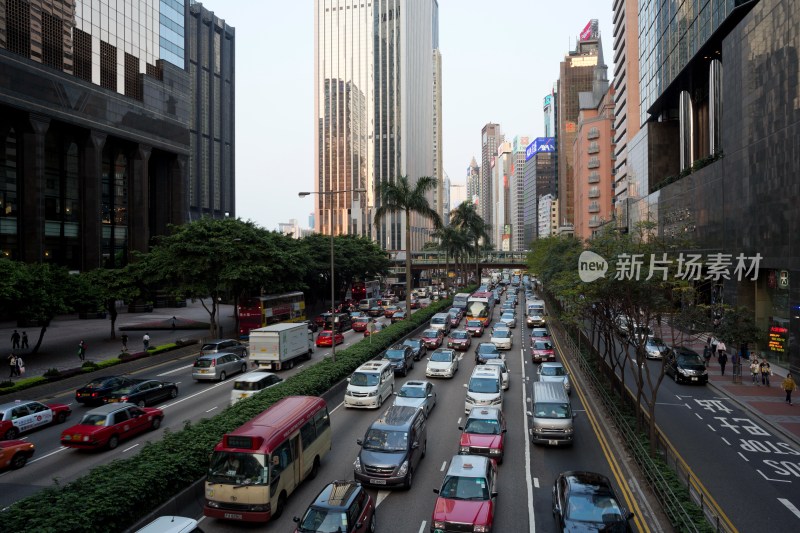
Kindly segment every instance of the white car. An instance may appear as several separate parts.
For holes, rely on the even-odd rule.
[[[430,354],[425,373],[427,377],[440,377],[453,378],[458,369],[459,365],[458,360],[458,356],[454,350],[442,348],[436,350]]]
[[[562,364],[558,362],[544,362],[540,364],[537,372],[539,381],[544,382],[551,382],[562,383],[567,393],[571,395],[571,386],[568,372],[566,370]]]
[[[502,386],[503,390],[508,390],[510,385],[510,379],[508,370],[505,359],[493,359],[486,362],[485,365],[496,365],[500,369],[502,380]]]
[[[491,335],[490,342],[495,344],[499,350],[511,350],[513,343],[512,339],[513,335],[510,329],[495,329]]]
[[[646,354],[647,359],[662,359],[669,349],[667,345],[659,338],[649,337],[646,342],[645,346]]]
[[[516,317],[514,311],[506,311],[501,314],[500,320],[506,324],[510,328],[516,328]]]
[[[427,419],[437,400],[437,396],[432,383],[424,380],[414,380],[412,381],[407,381],[402,387],[399,392],[395,392],[394,406],[411,407],[423,410]]]

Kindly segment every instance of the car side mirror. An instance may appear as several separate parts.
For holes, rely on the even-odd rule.
[[[360,530],[363,527],[364,523],[362,522],[357,522],[356,525],[356,530]]]
[[[349,376],[348,378],[346,378],[347,383],[350,383],[351,379]]]
[[[440,490],[438,488],[434,488],[433,491],[433,493],[438,494],[440,493]]]
[[[575,411],[572,415],[572,417],[573,419],[578,417],[578,413],[576,412]]]
[[[396,392],[391,393],[395,396],[396,396],[399,394]]]
[[[468,384],[463,384],[464,389],[465,388],[468,388]]]
[[[428,394],[427,396],[428,398],[432,398],[433,396],[432,394]]]
[[[634,517],[634,513],[628,510],[626,510],[624,514],[625,518],[625,520],[629,520]]]
[[[361,446],[363,443],[362,439],[357,439],[356,441],[359,446]]]
[[[419,444],[418,442],[414,442],[411,447],[412,449],[416,449],[419,448]]]
[[[292,518],[295,523],[299,523],[300,522],[300,518],[296,516]]]
[[[502,428],[502,433],[506,433],[507,431],[508,430],[504,428],[503,430]]]
[[[498,492],[497,491],[493,491],[492,493],[491,491],[491,496],[492,498],[496,498],[498,496]]]
[[[532,417],[533,415],[531,411],[526,411],[527,416]]]

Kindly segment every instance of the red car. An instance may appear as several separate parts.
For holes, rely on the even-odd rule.
[[[7,468],[14,469],[22,468],[33,455],[35,450],[35,444],[21,440],[7,440],[5,441],[0,441],[0,471]]]
[[[420,303],[418,299],[414,298],[415,299],[410,300],[410,309],[419,309],[420,307]]]
[[[131,403],[112,403],[87,411],[79,423],[63,431],[61,435],[61,446],[84,449],[98,449],[104,447],[111,449],[116,448],[120,441],[128,439],[146,431],[158,429],[164,416],[163,410],[155,408],[141,408]]]
[[[392,318],[394,314],[402,310],[397,306],[391,305],[384,308],[384,317],[387,318]]]
[[[344,343],[344,337],[342,333],[338,332],[334,334],[329,330],[324,330],[319,333],[316,340],[316,347],[331,347],[334,341],[336,345]]]
[[[370,317],[366,316],[361,316],[354,319],[352,323],[352,330],[358,332],[362,332],[366,331],[368,325],[371,319]]]
[[[421,337],[424,345],[428,348],[434,349],[439,348],[442,344],[444,338],[444,334],[443,330],[439,329],[428,329],[423,332]]]
[[[62,423],[69,417],[72,411],[68,405],[59,403],[45,404],[35,401],[25,401],[18,400],[0,405],[0,439],[16,439],[18,435],[46,425]]]
[[[487,532],[492,530],[497,494],[497,467],[495,461],[486,457],[475,455],[457,455],[452,458],[441,488],[433,491],[438,494],[431,520],[431,531],[466,531],[465,526],[471,526],[471,531],[483,531]]]
[[[484,325],[482,320],[477,319],[473,320],[468,320],[465,329],[474,337],[481,337],[484,332]]]
[[[465,351],[471,346],[471,334],[465,330],[453,330],[450,334],[448,338],[447,347],[453,349]]]
[[[494,407],[474,407],[470,412],[465,425],[458,428],[463,431],[460,438],[459,453],[464,454],[482,455],[496,460],[498,464],[502,463],[504,455],[504,442],[506,431],[506,424],[501,410]]]
[[[533,363],[548,362],[555,362],[555,355],[552,343],[548,340],[537,338],[531,345],[531,354]]]

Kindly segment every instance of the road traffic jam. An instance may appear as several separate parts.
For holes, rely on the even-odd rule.
[[[378,502],[369,489],[410,489],[433,436],[439,387],[435,383],[469,371],[465,387],[463,423],[459,417],[460,441],[452,443],[455,454],[446,462],[428,526],[431,532],[492,531],[499,496],[497,485],[506,451],[507,424],[503,397],[512,385],[504,354],[514,347],[513,329],[523,321],[530,330],[529,359],[538,364],[527,413],[531,443],[546,446],[572,445],[574,433],[570,375],[557,359],[547,326],[544,301],[535,296],[536,280],[520,272],[498,271],[481,280],[482,286],[473,294],[456,294],[449,312],[435,314],[422,332],[386,349],[380,358],[364,363],[348,378],[342,404],[345,409],[385,409],[358,441],[350,479],[330,480],[296,521],[296,532],[378,531]],[[204,515],[221,523],[275,520],[281,515],[292,492],[304,479],[314,479],[332,445],[330,412],[321,398],[289,396],[224,438],[212,451],[205,491]],[[326,314],[306,323],[283,323],[252,331],[249,346],[228,338],[205,343],[191,369],[194,381],[222,381],[237,374],[230,400],[231,404],[284,381],[274,371],[292,368],[297,361],[310,359],[315,348],[333,348],[345,342],[344,332],[351,330],[367,337],[381,331],[380,317],[392,322],[407,318],[396,297],[367,302],[361,311]],[[155,406],[179,396],[176,382],[105,375],[76,390],[75,402],[91,407],[76,424],[61,431],[60,442],[63,447],[82,449],[115,449],[120,442],[160,427],[165,411]],[[630,531],[631,516],[605,475],[584,471],[566,471],[558,475],[552,488],[553,530]],[[15,401],[0,407],[0,469],[20,469],[34,454],[34,445],[19,437],[42,426],[65,423],[73,413],[70,404]],[[414,289],[412,308],[426,307],[431,296],[426,289]],[[424,380],[412,377],[400,383],[396,376],[407,377],[417,362],[425,366]],[[279,343],[282,350],[267,349]]]

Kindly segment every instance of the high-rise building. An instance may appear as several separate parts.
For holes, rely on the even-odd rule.
[[[432,126],[433,144],[433,176],[437,182],[437,186],[434,192],[432,206],[444,221],[445,211],[449,211],[449,205],[445,206],[445,196],[449,193],[449,189],[444,182],[444,175],[442,159],[442,86],[441,53],[438,49],[433,49],[433,122]]]
[[[544,97],[543,105],[544,123],[544,137],[556,137],[558,128],[556,104],[557,102],[557,83],[555,83],[552,92]]]
[[[467,186],[463,183],[453,183],[451,182],[449,187],[450,195],[449,212],[451,212],[468,199],[467,192]],[[447,223],[449,223],[449,213],[448,215]]]
[[[491,224],[493,219],[493,210],[494,200],[492,196],[492,175],[493,169],[491,165],[492,159],[496,156],[498,146],[503,142],[504,137],[499,124],[492,123],[488,123],[482,128],[481,137],[481,155],[482,159],[480,169],[481,175],[479,197],[479,213],[485,222]]]
[[[525,242],[529,245],[534,240],[541,237],[538,233],[539,209],[539,200],[543,195],[550,194],[552,198],[556,199],[556,161],[557,155],[555,138],[541,137],[533,140],[525,149],[524,188],[523,213]]]
[[[496,250],[511,251],[511,196],[510,183],[513,166],[512,146],[510,142],[503,141],[498,147],[497,153],[490,164],[492,169],[491,196],[494,202],[492,209],[491,228],[492,244]]]
[[[0,247],[3,256],[30,262],[49,262],[77,270],[125,265],[132,250],[147,251],[153,236],[166,233],[168,225],[186,222],[188,211],[188,161],[190,156],[191,80],[186,68],[186,3],[182,0],[3,0],[0,10]]]
[[[539,238],[545,238],[557,235],[557,231],[559,226],[558,207],[558,203],[553,195],[549,194],[545,194],[539,198],[538,207],[538,227],[537,229]]]
[[[187,65],[192,85],[192,120],[190,128],[191,155],[189,159],[189,175],[187,189],[190,220],[202,216],[222,217],[235,216],[235,51],[235,30],[194,0],[188,6],[186,38],[188,52]],[[177,2],[161,1],[169,6]]]
[[[380,206],[379,185],[405,175],[412,184],[420,177],[433,175],[434,50],[438,48],[438,4],[436,0],[375,0],[359,3],[343,0],[315,0],[315,123],[317,127],[315,154],[316,230],[325,233],[369,234],[386,250],[406,249],[405,234],[406,224],[410,225],[412,241],[407,248],[418,249],[430,236],[431,222],[416,216],[409,221],[400,213],[387,215],[376,225],[371,224],[375,209]],[[367,192],[347,192],[362,188]]]
[[[601,46],[597,20],[592,20],[584,29],[576,44],[576,49],[569,52],[560,64],[560,74],[558,82],[557,98],[558,131],[557,136],[558,168],[558,191],[559,213],[564,224],[572,224],[574,220],[574,184],[573,153],[572,146],[575,139],[579,109],[578,93],[586,91],[591,91]]]
[[[480,196],[481,180],[481,168],[477,163],[474,157],[472,157],[470,164],[467,169],[466,184],[466,190],[467,198],[474,203]]]
[[[529,241],[525,240],[524,221],[524,215],[525,155],[529,140],[527,136],[515,136],[512,145],[512,168],[509,174],[510,184],[509,183],[510,195],[510,219],[512,239],[511,244],[511,251],[518,251],[527,250]]]

